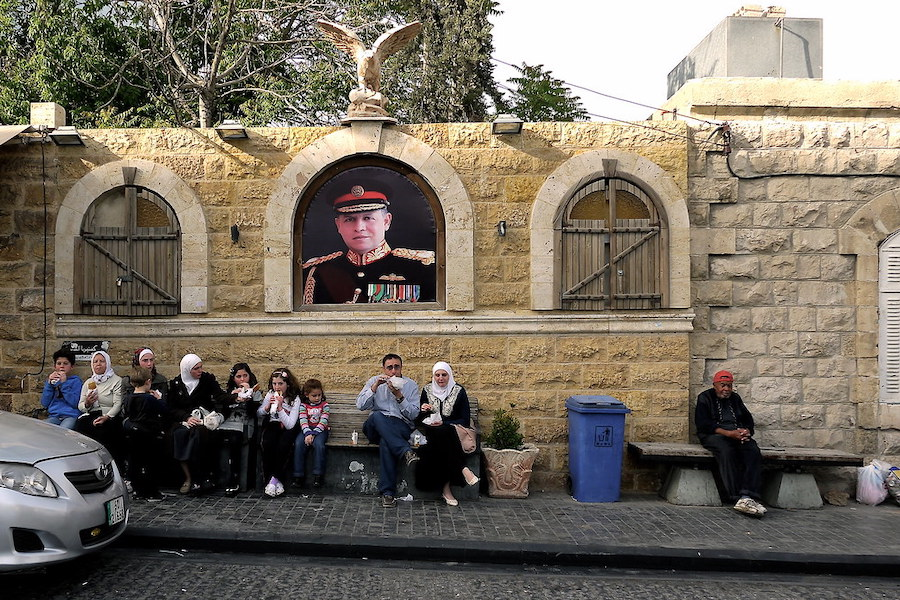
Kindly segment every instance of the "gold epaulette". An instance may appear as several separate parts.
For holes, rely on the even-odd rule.
[[[390,252],[394,255],[399,257],[418,261],[425,265],[432,265],[435,261],[435,255],[434,251],[426,250],[417,250],[402,248],[395,248]]]
[[[305,269],[309,267],[314,266],[333,259],[338,257],[342,255],[344,251],[338,251],[327,255],[313,258],[308,260],[303,264],[302,268]]]

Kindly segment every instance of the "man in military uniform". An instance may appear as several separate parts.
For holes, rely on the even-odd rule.
[[[374,303],[436,302],[436,280],[435,255],[434,251],[391,248],[385,240],[385,233],[390,228],[392,217],[388,196],[377,188],[377,182],[364,181],[366,187],[356,183],[343,193],[339,193],[332,201],[337,229],[348,249],[308,260],[303,264],[304,278],[304,304]]]

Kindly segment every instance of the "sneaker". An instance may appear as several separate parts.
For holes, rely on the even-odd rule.
[[[271,497],[276,497],[277,495],[276,491],[278,486],[276,484],[280,483],[276,478],[272,477],[267,485],[265,486],[264,491],[265,494]]]
[[[760,515],[764,515],[767,511],[767,508],[760,502],[756,500],[751,498],[750,501],[752,506],[758,511]]]
[[[396,499],[391,495],[382,495],[381,500],[382,498],[382,506],[386,508],[394,507],[396,504]]]
[[[313,487],[316,488],[321,488],[323,484],[323,479],[322,475],[314,475],[313,483]]]
[[[404,454],[407,466],[411,466],[421,458],[412,450],[409,450]]]
[[[737,511],[747,515],[760,517],[764,514],[765,510],[761,511],[759,503],[748,497],[743,497],[737,501],[733,508]]]
[[[224,489],[226,497],[235,497],[240,490],[240,485],[234,484],[236,485],[230,485]]]

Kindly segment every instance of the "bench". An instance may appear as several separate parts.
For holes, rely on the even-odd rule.
[[[326,473],[321,491],[325,493],[351,493],[378,494],[379,447],[369,443],[363,432],[363,424],[371,412],[356,409],[357,393],[326,392],[329,405],[329,437],[326,445],[327,449]],[[398,498],[410,493],[415,498],[439,498],[440,492],[424,492],[415,488],[414,478],[401,459],[399,467]],[[463,488],[453,488],[454,495],[460,499],[472,500],[478,497],[477,485]],[[480,477],[480,451],[467,456],[467,466]],[[469,396],[472,424],[477,428],[478,403],[476,398]],[[355,431],[358,437],[357,443],[353,445],[352,436]]]
[[[795,509],[818,508],[822,506],[822,500],[813,474],[800,472],[803,467],[816,466],[864,466],[864,456],[832,449],[818,449],[791,447],[786,448],[760,447],[764,467],[774,472],[766,473],[762,491],[763,501],[770,506]],[[715,464],[712,453],[698,444],[654,442],[630,442],[628,446],[629,452],[641,461],[664,463],[671,468],[659,493],[671,503],[685,505],[718,506],[722,505],[711,467]]]

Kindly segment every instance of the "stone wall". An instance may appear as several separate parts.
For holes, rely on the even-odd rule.
[[[730,122],[732,153],[726,157],[718,124],[649,121],[645,124],[557,123],[527,124],[522,136],[491,136],[487,124],[431,124],[389,127],[253,129],[249,140],[225,143],[210,130],[85,130],[86,147],[0,146],[0,408],[26,412],[38,405],[42,361],[64,340],[109,339],[114,363],[122,370],[136,345],[150,344],[157,353],[161,372],[172,377],[182,354],[195,351],[221,380],[233,362],[246,359],[261,375],[283,364],[324,381],[328,390],[355,393],[386,351],[403,354],[406,374],[424,383],[435,360],[451,361],[460,382],[479,398],[485,426],[493,409],[509,406],[522,422],[526,437],[542,448],[535,471],[535,489],[564,487],[568,469],[565,399],[573,394],[610,394],[633,410],[626,420],[626,440],[690,440],[690,403],[721,367],[735,371],[738,389],[758,419],[758,437],[763,444],[836,448],[892,458],[900,456],[900,416],[895,406],[878,403],[877,245],[900,226],[898,190],[900,123],[855,118],[806,119],[790,118]],[[289,239],[298,197],[318,168],[357,152],[381,153],[421,169],[449,217],[448,310],[360,311],[292,311],[284,292],[291,274]],[[625,313],[565,312],[535,300],[534,272],[536,210],[554,192],[554,177],[603,172],[598,156],[629,156],[635,173],[667,180],[656,190],[668,211],[683,210],[690,231],[670,251],[673,266],[691,270],[673,296],[686,299],[674,309]],[[115,183],[122,165],[134,165],[181,214],[195,215],[184,223],[186,287],[179,317],[100,319],[70,314],[73,255],[60,231],[79,231],[79,207]],[[626,461],[624,488],[649,490],[658,482],[657,473]],[[49,223],[45,300],[43,223]],[[239,225],[240,241],[231,242],[230,226]],[[499,220],[507,221],[507,236],[496,235]],[[48,306],[45,344],[43,306]]]
[[[683,194],[687,187],[687,129],[680,123],[666,123],[657,131],[617,124],[530,124],[521,136],[495,137],[484,123],[400,126],[386,144],[401,137],[409,164],[411,143],[439,157],[463,183],[462,200],[471,206],[472,221],[464,225],[472,239],[474,257],[464,293],[474,298],[471,307],[447,311],[287,312],[267,309],[267,254],[276,219],[269,212],[284,177],[314,153],[329,153],[324,163],[349,153],[360,132],[329,128],[251,130],[250,140],[227,144],[209,130],[85,130],[86,148],[7,146],[0,148],[0,231],[10,242],[0,249],[3,297],[0,407],[24,413],[38,405],[38,392],[49,367],[41,361],[65,340],[110,339],[112,360],[123,373],[134,348],[146,343],[156,350],[160,372],[173,377],[182,354],[195,351],[222,381],[233,361],[246,360],[261,374],[288,364],[302,377],[318,377],[333,391],[356,392],[385,352],[398,352],[405,357],[405,373],[424,383],[435,360],[450,360],[459,380],[479,399],[485,426],[493,409],[508,406],[521,419],[526,437],[542,448],[535,472],[535,489],[564,487],[567,470],[567,425],[564,400],[574,394],[608,394],[621,398],[633,411],[627,422],[627,439],[687,439],[690,317],[682,312],[674,319],[663,310],[622,320],[612,315],[580,315],[575,319],[561,312],[537,313],[530,310],[530,218],[535,196],[550,174],[569,158],[598,149],[615,149],[654,162]],[[186,241],[182,272],[196,268],[184,261],[207,257],[207,269],[185,278],[192,300],[176,318],[93,318],[72,314],[71,274],[75,260],[69,239],[80,228],[80,210],[119,181],[122,166],[137,166],[139,182],[163,195],[181,215],[191,209],[198,222],[182,220]],[[47,172],[48,273],[46,346],[43,335],[43,197],[40,183],[42,149]],[[282,218],[292,224],[296,189]],[[507,221],[507,236],[499,238],[495,227],[498,220]],[[229,228],[237,224],[240,240],[233,244]],[[439,196],[447,190],[432,180]],[[54,293],[54,282],[61,285],[59,298]]]

